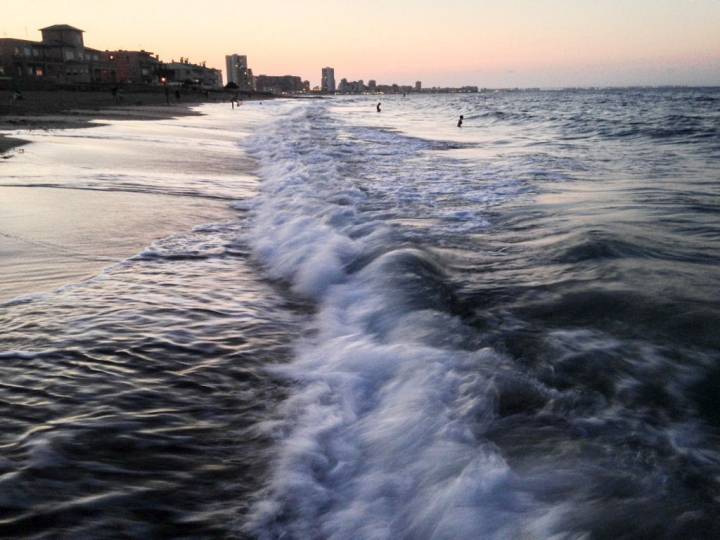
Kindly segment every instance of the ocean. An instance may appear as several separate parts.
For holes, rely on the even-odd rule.
[[[70,205],[74,218],[31,238],[15,219],[0,219],[7,274],[13,277],[0,310],[0,535],[28,538],[493,539],[719,538],[720,525],[720,88],[488,91],[477,94],[337,97],[200,106],[201,116],[158,122],[114,122],[105,127],[34,134],[26,151],[0,165],[0,194],[21,193],[26,204]],[[96,198],[88,218],[68,193]],[[33,248],[32,265],[22,259]]]

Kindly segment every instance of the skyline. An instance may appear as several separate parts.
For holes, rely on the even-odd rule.
[[[225,70],[225,55],[237,52],[248,56],[248,62],[255,74],[298,75],[319,86],[321,67],[335,66],[336,78],[406,84],[422,79],[424,86],[528,87],[720,84],[720,38],[716,36],[720,21],[720,0],[638,0],[631,5],[612,0],[603,3],[563,0],[488,2],[451,1],[440,7],[424,0],[418,2],[400,1],[387,6],[373,0],[360,6],[351,3],[311,0],[300,5],[283,1],[269,6],[242,6],[226,0],[219,0],[199,19],[197,9],[162,0],[151,3],[128,0],[108,18],[90,0],[31,0],[3,7],[0,36],[38,40],[40,27],[65,22],[86,31],[86,46],[102,49],[146,49],[168,60],[188,55],[193,62],[207,61],[209,66]]]

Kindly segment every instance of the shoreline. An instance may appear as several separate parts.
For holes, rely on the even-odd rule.
[[[11,93],[7,91],[0,91],[0,159],[8,159],[14,155],[13,151],[30,142],[15,132],[20,131],[85,128],[103,125],[101,120],[163,120],[185,116],[199,116],[204,114],[191,109],[195,106],[207,103],[229,103],[230,94],[215,92],[206,96],[194,93],[181,94],[179,102],[171,95],[171,102],[167,104],[165,94],[157,92],[144,92],[124,94],[118,102],[109,92],[90,92],[60,90],[56,91],[29,91],[24,93],[21,101],[11,104]],[[251,101],[273,99],[273,96],[244,96],[243,101]]]
[[[30,295],[45,293],[99,275],[105,268],[139,253],[161,239],[203,224],[226,219],[233,215],[225,199],[208,199],[193,191],[193,179],[207,172],[206,161],[186,156],[184,149],[159,142],[146,142],[141,133],[172,133],[183,128],[162,120],[190,116],[205,118],[209,115],[192,109],[201,103],[182,103],[170,106],[134,105],[43,114],[0,116],[0,174],[10,181],[0,183],[0,272],[5,277],[0,287],[0,304]],[[84,127],[98,128],[96,137],[89,132],[68,138],[63,137],[63,130]],[[116,121],[121,134],[124,130],[130,136],[116,138],[105,133]],[[151,180],[143,179],[140,186],[131,185],[138,171],[145,171]],[[220,144],[209,153],[236,152]],[[122,120],[148,120],[123,127]],[[117,177],[103,178],[103,171],[111,171]],[[106,189],[85,189],[89,184]],[[223,143],[223,134],[217,134],[218,142]],[[182,161],[177,171],[172,165]],[[228,105],[228,120],[232,119]]]
[[[20,147],[29,143],[26,140],[13,137],[9,137],[2,133],[0,133],[0,158],[6,158],[5,154],[9,152],[13,149]]]
[[[86,105],[80,102],[77,107],[46,107],[43,103],[17,110],[10,114],[0,114],[0,158],[7,159],[12,156],[17,149],[31,142],[22,138],[18,131],[42,131],[57,129],[66,129],[87,128],[102,125],[102,120],[162,120],[184,116],[202,115],[190,108],[203,102],[176,103],[169,105],[143,104],[117,104],[109,103],[105,106],[100,106],[90,103]]]
[[[190,103],[180,106],[170,106],[161,111],[156,107],[147,105],[129,106],[121,109],[79,110],[70,111],[53,114],[41,113],[33,115],[11,116],[0,117],[0,159],[10,159],[17,150],[31,142],[23,138],[19,131],[45,131],[63,129],[69,129],[90,128],[104,125],[103,120],[141,120],[145,121],[162,120],[185,116],[197,116],[203,114],[190,109]]]

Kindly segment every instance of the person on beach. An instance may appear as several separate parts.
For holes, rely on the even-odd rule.
[[[117,104],[118,102],[118,88],[119,87],[115,86],[111,89],[111,93],[113,98],[113,102]]]
[[[181,98],[181,95],[179,90],[175,90],[175,97],[177,102],[179,102]]]
[[[381,104],[382,103],[378,102],[376,108],[376,109],[379,114],[381,111]]]
[[[164,89],[166,100],[166,104],[169,105],[170,105],[170,92],[168,86],[165,86]]]
[[[464,117],[463,115],[460,115],[458,121],[457,126],[458,128],[462,127],[463,123]]]

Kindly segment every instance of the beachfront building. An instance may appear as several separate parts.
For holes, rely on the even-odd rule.
[[[343,94],[361,94],[369,91],[369,87],[366,87],[363,80],[355,81],[347,81],[347,79],[343,78],[337,88],[337,92]]]
[[[228,86],[232,83],[239,89],[245,91],[250,91],[254,90],[254,84],[252,70],[248,68],[247,55],[231,54],[233,55],[226,55],[226,77]]]
[[[287,75],[279,76],[260,75],[255,78],[255,87],[258,92],[269,92],[275,94],[284,94],[301,93],[305,91],[305,86],[300,76]]]
[[[58,24],[41,29],[42,41],[36,41],[7,38],[0,38],[0,76],[20,82],[47,82],[64,84],[101,82],[113,77],[113,68],[102,51],[85,47],[83,35],[84,31],[66,24]]]
[[[160,62],[157,56],[150,52],[144,50],[134,51],[117,50],[115,51],[106,51],[105,54],[109,63],[112,67],[110,82],[152,85],[156,85],[160,83],[159,74]]]
[[[205,89],[217,89],[222,87],[222,74],[221,70],[207,67],[204,62],[200,64],[191,64],[187,58],[181,58],[179,62],[172,61],[168,63],[161,63],[158,72],[162,83],[174,86],[192,86]]]
[[[335,75],[334,68],[329,67],[322,68],[321,87],[321,92],[326,93],[334,93],[336,90]]]
[[[347,79],[343,78],[338,86],[337,91],[343,94],[360,94],[364,93],[368,91],[368,89],[365,85],[363,80],[355,81],[347,81]]]
[[[415,84],[415,91],[418,92],[422,92],[422,82],[420,81],[416,81]]]
[[[248,70],[247,56],[245,55],[231,54],[233,55],[226,55],[226,79],[228,84],[231,83],[239,84],[242,72]]]

